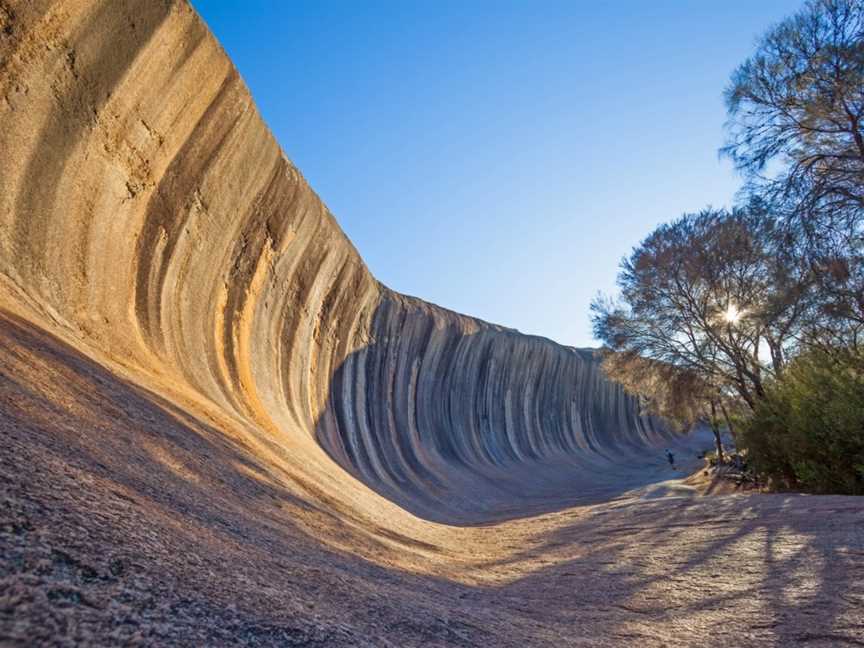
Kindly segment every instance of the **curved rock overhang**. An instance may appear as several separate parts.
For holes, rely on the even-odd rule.
[[[318,471],[344,470],[387,499],[428,520],[464,524],[562,507],[590,494],[625,486],[616,467],[675,436],[655,420],[640,416],[637,402],[603,377],[592,351],[570,348],[452,312],[388,290],[375,280],[328,210],[276,144],[232,63],[185,0],[2,0],[0,6],[0,295],[45,327],[60,332],[94,357],[109,358],[127,373],[172,384],[171,392],[206,402],[274,444],[289,447]]]

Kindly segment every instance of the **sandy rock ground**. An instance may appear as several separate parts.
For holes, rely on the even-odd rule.
[[[756,494],[702,497],[674,475],[605,502],[517,520],[472,527],[437,526],[424,536],[386,534],[368,522],[350,524],[297,499],[249,453],[140,386],[127,382],[56,338],[9,314],[0,327],[0,644],[7,646],[141,645],[358,646],[593,646],[864,645],[864,509],[859,498]],[[328,534],[341,530],[345,546],[334,550],[309,532],[328,518]]]

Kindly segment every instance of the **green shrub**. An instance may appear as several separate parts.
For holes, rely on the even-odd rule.
[[[746,450],[750,464],[776,487],[798,489],[818,493],[864,494],[864,353],[834,350],[829,353],[824,351],[811,351],[796,358],[785,371],[783,377],[768,387],[766,399],[757,406],[755,414],[741,425],[738,444]]]

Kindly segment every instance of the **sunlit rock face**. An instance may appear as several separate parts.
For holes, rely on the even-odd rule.
[[[616,462],[669,439],[672,433],[638,413],[637,403],[603,378],[594,355],[457,314],[383,288],[372,276],[327,209],[280,150],[230,61],[190,6],[181,0],[0,0],[0,292],[4,301],[130,375],[170,385],[170,396],[207,402],[263,439],[300,457],[314,480],[342,470],[401,507],[432,520],[463,523],[553,508],[614,480]]]

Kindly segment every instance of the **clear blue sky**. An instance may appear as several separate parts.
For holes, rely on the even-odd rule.
[[[740,183],[727,161],[718,159],[724,116],[722,92],[731,71],[751,53],[757,35],[802,5],[791,0],[567,1],[361,1],[192,0],[233,59],[283,149],[325,201],[377,277],[392,288],[468,314],[576,346],[594,346],[588,319],[588,305],[598,290],[613,292],[618,262],[659,223],[708,205],[729,205]]]

